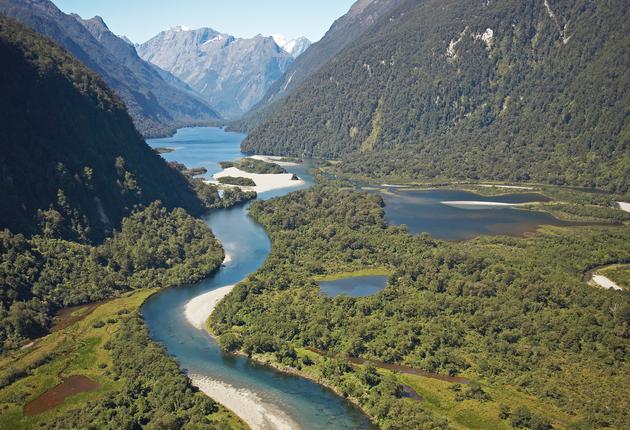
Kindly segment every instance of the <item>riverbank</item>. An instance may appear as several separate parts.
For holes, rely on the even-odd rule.
[[[185,306],[184,312],[186,320],[197,329],[204,330],[206,322],[219,302],[232,291],[235,285],[228,285],[198,296],[190,300]]]
[[[192,384],[198,388],[204,393],[230,410],[246,423],[253,429],[284,429],[291,430],[299,427],[288,415],[278,408],[265,402],[255,392],[242,388],[237,388],[229,384],[201,375],[189,374]],[[207,329],[206,323],[218,303],[233,290],[234,285],[228,285],[198,296],[190,300],[185,306],[185,318],[191,325],[200,330]]]
[[[201,375],[189,374],[192,384],[197,387],[201,391],[230,410],[253,429],[268,430],[291,430],[299,427],[288,415],[279,409],[265,402],[255,393],[249,390],[241,388],[240,389],[233,386]]]
[[[254,155],[250,157],[247,158],[250,158],[270,163],[276,164],[283,167],[288,167],[297,166],[300,164],[299,163],[287,161],[283,161],[283,157],[279,157],[260,155]]]
[[[240,188],[246,191],[255,191],[258,193],[262,193],[276,190],[301,186],[304,184],[304,180],[300,179],[295,179],[295,175],[291,173],[269,174],[263,174],[249,173],[234,167],[230,167],[220,172],[215,174],[213,178],[215,181],[224,177],[233,177],[248,178],[254,181],[257,185],[252,187],[242,186]],[[208,181],[211,183],[216,183],[213,181]],[[229,185],[221,185],[224,186],[231,186]]]

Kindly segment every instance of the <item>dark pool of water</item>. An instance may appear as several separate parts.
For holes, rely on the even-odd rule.
[[[393,188],[373,191],[381,193],[386,204],[385,208],[386,218],[389,223],[395,225],[406,225],[410,232],[416,234],[425,232],[436,238],[447,240],[462,240],[481,235],[495,235],[499,234],[518,235],[535,230],[542,225],[566,226],[574,223],[560,220],[547,213],[523,210],[516,207],[485,207],[481,206],[457,207],[442,202],[463,201],[496,202],[513,204],[531,202],[547,201],[547,197],[534,193],[520,193],[489,197],[481,196],[470,192],[454,190],[431,190],[413,191]]]
[[[362,297],[374,294],[385,288],[387,283],[387,276],[358,276],[329,281],[322,281],[319,285],[322,292],[329,296],[333,297],[341,295],[346,295],[352,297]]]

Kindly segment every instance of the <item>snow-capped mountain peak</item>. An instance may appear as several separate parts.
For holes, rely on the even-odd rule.
[[[184,25],[179,25],[172,27],[170,30],[174,32],[187,32],[192,30],[188,27]]]
[[[274,34],[272,37],[277,45],[295,58],[302,54],[311,44],[311,43],[307,38],[303,37],[295,38],[297,39],[288,40],[282,35],[278,34]]]

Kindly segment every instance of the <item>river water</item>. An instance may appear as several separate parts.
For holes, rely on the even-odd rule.
[[[204,219],[231,258],[215,275],[194,285],[164,290],[150,298],[141,309],[153,339],[162,343],[191,375],[197,375],[252,395],[263,404],[288,416],[294,427],[306,429],[356,429],[373,428],[366,416],[350,403],[333,392],[305,379],[281,373],[270,368],[256,364],[245,358],[223,354],[213,339],[205,332],[190,325],[184,317],[184,306],[192,298],[221,287],[238,283],[260,267],[270,252],[270,241],[263,228],[248,216],[248,206],[214,211]],[[404,191],[391,189],[384,193],[388,221],[393,224],[406,224],[412,233],[425,231],[439,238],[454,240],[464,239],[481,234],[517,234],[534,229],[541,224],[565,224],[546,214],[508,209],[467,210],[443,204],[445,200],[488,200],[462,191]],[[179,130],[175,137],[149,140],[151,147],[169,147],[176,151],[163,154],[165,160],[182,162],[189,167],[205,167],[208,171],[206,178],[221,170],[218,162],[241,158],[240,144],[246,135],[230,133],[218,128],[190,128]],[[263,199],[284,195],[300,188],[310,187],[314,182],[304,166],[286,168],[305,180],[304,184],[258,195]],[[537,200],[543,196],[529,194],[491,198],[510,203]],[[333,294],[339,293],[339,285],[335,284]],[[347,295],[348,284],[342,286]],[[385,284],[379,281],[378,288]]]
[[[270,252],[270,242],[263,228],[247,215],[247,205],[234,208],[215,211],[206,217],[205,221],[222,244],[230,259],[215,275],[192,286],[168,289],[160,292],[147,301],[142,308],[142,313],[154,340],[162,343],[190,374],[202,375],[210,379],[253,394],[264,403],[284,412],[299,427],[305,429],[354,429],[373,428],[366,417],[349,402],[317,384],[299,377],[284,374],[241,357],[223,354],[214,340],[204,331],[196,329],[188,323],[184,316],[184,307],[189,300],[199,295],[221,287],[238,283],[260,267]],[[166,159],[182,162],[189,167],[206,167],[210,175],[220,170],[217,162],[231,160],[241,156],[239,146],[244,135],[236,133],[227,133],[217,128],[192,128],[180,130],[173,138],[155,139],[148,142],[152,147],[168,147],[177,148],[174,152],[163,154]],[[260,195],[263,199],[282,195],[300,188],[311,186],[313,182],[303,166],[287,169],[305,180],[305,184],[294,188],[278,190]]]

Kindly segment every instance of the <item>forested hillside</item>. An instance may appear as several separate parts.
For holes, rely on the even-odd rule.
[[[119,226],[123,217],[130,214],[135,205],[145,205],[160,199],[167,208],[182,207],[194,214],[200,213],[204,208],[189,181],[148,147],[134,127],[122,101],[108,89],[102,79],[52,42],[11,19],[0,16],[0,56],[3,66],[0,72],[0,140],[2,147],[0,154],[0,228],[8,228],[14,233],[40,233],[48,237],[59,237],[70,240],[90,241],[99,240]]]
[[[583,0],[492,1],[408,0],[403,6],[379,21],[361,40],[345,49],[289,96],[279,108],[251,133],[243,145],[244,151],[282,155],[344,158],[342,170],[370,176],[421,179],[443,178],[530,181],[597,187],[625,193],[630,187],[630,129],[627,119],[627,108],[630,104],[630,30],[629,3],[621,0],[598,2]]]
[[[19,21],[54,41],[67,50],[85,65],[104,79],[110,88],[118,94],[124,102],[139,131],[146,136],[161,136],[174,132],[176,128],[220,119],[219,115],[197,95],[170,83],[161,76],[164,72],[155,71],[154,66],[140,58],[133,46],[111,32],[100,17],[84,21],[80,16],[65,14],[49,0],[0,0],[0,12]]]

